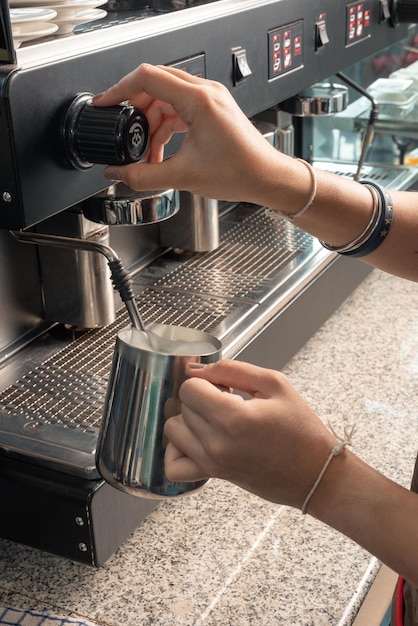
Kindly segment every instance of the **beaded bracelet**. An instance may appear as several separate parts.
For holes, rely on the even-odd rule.
[[[365,256],[376,250],[383,242],[388,234],[393,222],[393,202],[391,197],[387,190],[372,181],[358,181],[369,189],[373,197],[373,214],[368,224],[361,234],[353,241],[343,246],[331,246],[321,240],[321,244],[327,249],[338,253],[342,255],[357,258]]]

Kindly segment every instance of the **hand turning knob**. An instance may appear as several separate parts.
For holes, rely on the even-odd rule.
[[[395,23],[408,23],[412,24],[418,22],[418,0],[392,0],[391,6],[391,10],[392,18]]]
[[[96,107],[91,103],[93,95],[88,93],[83,93],[76,96],[66,111],[61,129],[66,157],[73,167],[80,170],[88,169],[95,164],[104,164],[123,165],[134,162],[138,162],[143,156],[147,149],[149,137],[149,126],[144,113],[130,105],[120,105],[109,107]]]

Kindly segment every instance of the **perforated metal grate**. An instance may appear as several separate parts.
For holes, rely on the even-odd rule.
[[[415,168],[399,166],[383,165],[366,165],[362,167],[361,178],[373,181],[386,187],[395,190],[406,189],[410,188],[417,178],[418,175]],[[336,174],[350,178],[354,178],[357,171],[357,165],[352,163],[333,162],[323,161],[318,161],[313,164],[317,167]]]
[[[95,432],[100,422],[110,364],[112,356],[115,333],[120,328],[127,325],[128,319],[124,314],[117,326],[113,325],[104,331],[91,331],[60,351],[57,355],[48,360],[5,390],[0,396],[0,410],[3,415],[26,418],[32,425],[32,429],[36,431],[40,424],[60,424],[66,428],[70,427]]]
[[[222,220],[222,235],[219,248],[209,253],[192,255],[188,258],[179,257],[172,253],[164,256],[135,277],[135,295],[141,315],[146,323],[156,322],[188,326],[213,333],[221,339],[235,326],[246,323],[247,317],[256,311],[258,304],[289,278],[297,265],[313,255],[320,247],[317,241],[284,221],[273,218],[267,210],[240,205]],[[93,455],[101,417],[116,336],[119,330],[129,325],[128,315],[123,307],[118,313],[116,321],[104,329],[89,331],[0,393],[0,446],[21,451],[28,455],[36,455],[37,459],[60,462],[62,455],[73,451],[76,459],[78,450]],[[78,461],[65,461],[70,464]]]
[[[177,294],[188,293],[187,301],[190,293],[210,296],[215,310],[219,298],[222,302],[226,312],[230,312],[240,300],[256,303],[261,301],[277,286],[280,273],[298,257],[304,257],[318,247],[311,237],[283,220],[278,220],[270,211],[263,209],[255,211],[253,207],[247,209],[245,205],[240,205],[238,210],[227,215],[223,223],[225,230],[218,248],[211,252],[193,257],[186,262],[166,271],[164,260],[152,267],[153,289],[163,290],[167,293],[172,290]]]

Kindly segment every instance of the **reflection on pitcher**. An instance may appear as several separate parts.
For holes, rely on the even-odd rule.
[[[191,483],[171,482],[165,477],[164,458],[166,443],[164,439],[164,424],[168,418],[179,413],[181,409],[181,403],[178,397],[179,388],[185,379],[185,365],[190,362],[213,362],[220,359],[222,346],[219,340],[205,332],[172,325],[154,324],[145,332],[130,328],[121,331],[117,337],[98,445],[96,460],[98,469],[103,478],[114,487],[131,494],[151,498],[173,497],[193,492],[202,487],[207,481],[203,480]]]

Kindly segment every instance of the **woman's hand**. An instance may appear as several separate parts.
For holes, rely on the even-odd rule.
[[[285,376],[274,371],[235,361],[223,361],[200,369],[188,368],[189,379],[184,382],[180,390],[182,413],[166,421],[165,433],[170,441],[166,453],[166,472],[169,479],[176,481],[194,481],[210,476],[228,480],[257,495],[275,502],[300,507],[332,449],[335,439],[321,421],[291,385]],[[235,388],[249,395],[249,399],[219,390],[218,385]]]
[[[217,82],[199,78],[177,69],[143,64],[101,95],[92,100],[96,106],[114,105],[127,100],[144,111],[149,121],[151,138],[146,162],[106,167],[105,176],[111,180],[120,180],[134,190],[161,190],[170,188],[188,191],[206,197],[229,201],[243,201],[264,206],[290,214],[300,211],[312,193],[312,177],[306,166],[298,160],[282,154],[268,143],[242,111],[226,88]],[[368,224],[373,211],[372,196],[366,187],[350,179],[317,169],[315,175],[317,181],[315,197],[308,211],[295,221],[297,226],[333,246],[343,246],[358,237]],[[396,275],[417,281],[416,246],[416,233],[418,228],[417,193],[405,192],[392,192],[396,216],[390,233],[376,251],[365,257],[367,263]],[[164,148],[175,133],[185,133],[184,141],[174,156],[164,160]]]
[[[182,413],[168,419],[165,429],[169,442],[166,452],[166,474],[170,480],[191,481],[210,476],[228,480],[257,495],[274,502],[301,508],[336,442],[334,437],[284,376],[273,371],[235,361],[223,361],[198,369],[188,368],[189,379],[181,386]],[[418,496],[386,478],[346,449],[331,461],[308,505],[309,513],[351,538],[418,587],[418,543],[416,539],[418,512]],[[221,391],[216,385],[229,386],[249,394],[249,399]]]
[[[176,188],[223,200],[257,200],[257,191],[263,184],[263,173],[280,155],[264,138],[243,113],[227,90],[219,83],[199,78],[180,70],[143,64],[104,93],[95,97],[93,103],[97,106],[107,106],[127,101],[145,112],[150,126],[151,136],[146,163],[132,164],[120,167],[112,166],[105,169],[105,176],[114,180],[121,180],[132,189],[153,189]],[[187,133],[180,149],[174,156],[163,162],[165,146],[175,133]]]

